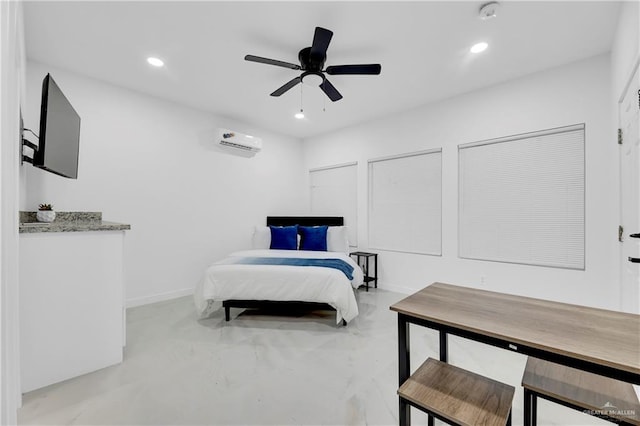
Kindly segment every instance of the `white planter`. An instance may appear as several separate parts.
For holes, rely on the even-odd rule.
[[[37,211],[37,219],[39,222],[43,222],[50,223],[54,221],[56,216],[56,215],[55,211]]]

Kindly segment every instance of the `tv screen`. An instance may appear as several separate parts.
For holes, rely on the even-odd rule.
[[[64,177],[77,179],[80,126],[80,117],[51,76],[48,73],[43,82],[38,150],[34,154],[33,165]]]

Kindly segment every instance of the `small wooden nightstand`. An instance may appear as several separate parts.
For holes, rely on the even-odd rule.
[[[372,281],[377,289],[378,269],[378,254],[374,253],[359,251],[354,252],[350,252],[350,256],[356,256],[356,263],[361,266],[361,258],[364,258],[363,272],[364,274],[364,281],[366,288],[367,293],[369,289],[369,283]],[[374,259],[374,268],[373,275],[370,275],[370,266],[369,261],[370,257]]]

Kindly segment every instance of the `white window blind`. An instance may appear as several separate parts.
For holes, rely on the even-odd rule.
[[[442,150],[437,149],[369,161],[369,246],[378,249],[436,255],[441,255],[441,245],[442,233],[441,229],[442,179]]]
[[[358,243],[357,236],[357,163],[349,163],[310,170],[310,184],[311,214],[322,216],[343,216],[348,230],[349,245],[356,247]]]
[[[459,257],[466,258],[577,269],[584,269],[585,261],[584,209],[585,183],[584,124],[572,126],[459,146]]]

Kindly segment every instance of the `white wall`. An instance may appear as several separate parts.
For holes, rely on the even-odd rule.
[[[1,172],[0,191],[0,379],[0,425],[17,424],[17,409],[21,403],[19,380],[19,360],[18,284],[18,164],[20,132],[19,128],[20,106],[24,102],[25,86],[24,80],[25,62],[24,31],[23,27],[22,6],[21,2],[11,2],[1,1],[0,6],[0,167]]]
[[[249,247],[253,225],[263,224],[267,214],[298,214],[305,208],[302,175],[302,145],[299,140],[271,133],[236,122],[37,63],[27,62],[27,94],[30,106],[25,117],[25,127],[38,127],[41,81],[49,71],[82,118],[78,180],[69,180],[27,165],[23,167],[21,182],[24,193],[21,208],[33,210],[41,202],[51,202],[58,211],[102,211],[104,220],[130,223],[132,227],[125,237],[125,268],[126,296],[129,305],[144,303],[191,292],[207,265],[231,251]],[[218,126],[263,137],[264,150],[251,159],[223,153],[215,144],[215,133]]]
[[[634,1],[624,1],[621,5],[616,33],[611,54],[613,86],[613,95],[615,100],[616,106],[624,88],[636,63],[640,58],[640,2]]]
[[[438,147],[443,147],[443,257],[389,252],[380,252],[381,287],[412,292],[436,281],[446,282],[535,297],[614,309],[619,308],[619,296],[617,252],[617,219],[615,190],[617,171],[617,148],[611,132],[610,89],[610,62],[607,54],[463,95],[305,141],[305,169],[353,161],[359,161],[359,248],[367,249],[367,159]],[[586,122],[586,271],[579,271],[462,259],[457,258],[457,202],[458,169],[457,145],[464,143]]]

